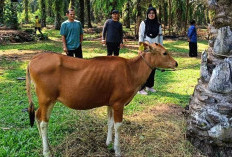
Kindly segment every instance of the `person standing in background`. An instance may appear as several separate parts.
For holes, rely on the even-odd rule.
[[[119,55],[119,51],[123,46],[123,30],[122,25],[119,21],[119,14],[118,10],[113,10],[112,13],[112,19],[108,19],[105,23],[103,27],[102,40],[102,44],[105,45],[106,43],[107,47],[107,56],[112,56],[113,53],[115,57]]]
[[[66,16],[68,17],[68,20],[64,21],[61,26],[60,33],[60,34],[62,37],[63,49],[65,53],[69,56],[70,56],[74,57],[83,58],[82,51],[82,44],[81,46],[83,39],[83,30],[80,21],[76,20],[75,19],[75,13],[74,9],[70,9],[66,12]]]
[[[38,31],[39,31],[41,35],[43,35],[41,31],[41,24],[39,19],[38,16],[35,16],[35,35],[38,29]]]
[[[196,24],[195,20],[191,20],[189,29],[188,30],[188,34],[189,50],[189,56],[192,57],[197,57],[197,32],[195,22]]]
[[[152,43],[157,43],[163,45],[163,40],[161,24],[158,21],[157,13],[155,8],[151,7],[149,7],[147,11],[147,13],[146,20],[141,22],[139,29],[139,44],[141,45],[142,42],[147,42],[151,44]],[[147,91],[151,92],[155,92],[157,91],[153,88],[154,84],[155,73],[156,69],[153,69],[151,73],[145,84],[142,87],[140,91],[138,91],[138,94],[148,95]],[[140,54],[140,51],[139,52]]]

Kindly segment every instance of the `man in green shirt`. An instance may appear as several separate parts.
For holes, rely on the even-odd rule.
[[[68,20],[64,21],[61,26],[60,33],[60,34],[62,37],[63,49],[65,53],[69,56],[74,56],[79,58],[83,58],[82,53],[82,49],[81,44],[83,40],[83,32],[81,23],[77,20],[75,20],[75,12],[73,9],[69,9],[66,13],[66,15],[68,18]]]

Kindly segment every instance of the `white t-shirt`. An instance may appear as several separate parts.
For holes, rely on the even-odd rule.
[[[151,38],[146,35],[144,37],[145,28],[145,24],[143,20],[140,24],[139,31],[139,42],[143,42],[148,41],[150,43],[161,43],[159,44],[163,45],[163,41],[162,30],[161,24],[159,28],[159,33],[155,38]]]

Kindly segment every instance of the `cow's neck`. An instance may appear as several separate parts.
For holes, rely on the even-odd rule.
[[[140,56],[140,55],[135,58],[132,59],[131,61],[132,61],[130,65],[132,65],[129,67],[133,70],[131,70],[133,73],[133,77],[131,77],[135,80],[133,80],[133,84],[136,86],[138,86],[145,83],[149,76],[152,70],[147,64],[148,63],[150,65],[155,65],[151,63],[151,54],[149,53],[143,53],[144,59]],[[147,62],[147,63],[143,60],[145,59]]]

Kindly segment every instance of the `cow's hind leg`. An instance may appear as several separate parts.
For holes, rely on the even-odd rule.
[[[36,123],[39,133],[40,137],[42,138],[41,132],[40,123],[41,123],[39,119],[37,119],[37,116],[35,118]],[[38,109],[36,112],[36,115],[37,115]]]
[[[49,148],[48,139],[48,123],[51,112],[54,105],[51,101],[47,101],[46,103],[40,103],[39,101],[39,107],[36,113],[36,118],[38,123],[37,123],[39,128],[38,128],[40,132],[41,138],[42,136],[43,150],[43,155],[46,157],[50,157],[51,155]]]
[[[113,114],[112,107],[110,106],[107,107],[108,121],[108,130],[106,144],[108,147],[112,142],[112,135],[114,122],[113,118]]]
[[[120,131],[122,123],[123,113],[123,107],[119,106],[121,105],[117,106],[116,105],[113,107],[114,117],[114,123],[115,135],[114,144],[115,156],[121,156],[120,143]]]

